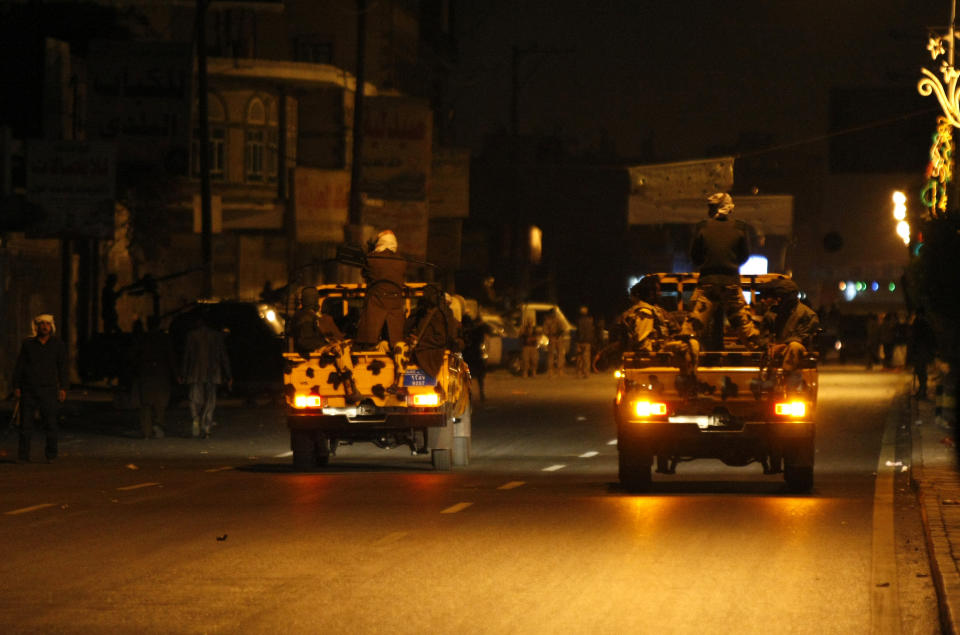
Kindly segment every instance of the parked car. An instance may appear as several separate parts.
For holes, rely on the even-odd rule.
[[[556,310],[564,332],[562,350],[566,351],[569,361],[571,347],[576,329],[571,324],[557,305],[549,303],[532,302],[521,304],[518,308],[506,315],[480,311],[481,320],[490,327],[491,333],[486,336],[485,343],[488,366],[508,368],[515,376],[521,373],[521,355],[522,343],[520,337],[520,331],[523,324],[531,321],[538,327],[542,327],[545,320],[552,310]],[[545,371],[547,363],[547,336],[541,335],[538,345],[540,356],[538,372]]]

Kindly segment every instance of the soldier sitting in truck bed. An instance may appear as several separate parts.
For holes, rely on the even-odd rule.
[[[788,278],[778,278],[764,283],[760,288],[761,296],[768,309],[761,322],[760,330],[767,343],[771,362],[782,367],[785,372],[794,373],[800,369],[804,358],[815,334],[819,329],[819,321],[817,313],[799,301],[799,288],[794,281]]]
[[[636,351],[655,352],[673,334],[677,331],[676,326],[670,318],[666,311],[657,304],[660,293],[660,283],[657,275],[647,275],[630,288],[630,296],[634,304],[620,316],[620,322],[622,326],[623,348]]]

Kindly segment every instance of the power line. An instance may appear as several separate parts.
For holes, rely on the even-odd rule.
[[[818,142],[844,135],[871,129],[887,126],[897,122],[907,120],[939,111],[938,106],[929,108],[886,119],[876,121],[797,141],[785,143],[754,151],[735,154],[733,156],[738,159],[751,157],[774,152],[789,148]]]

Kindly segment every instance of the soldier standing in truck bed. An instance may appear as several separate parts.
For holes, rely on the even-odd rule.
[[[698,267],[699,275],[697,285],[690,302],[691,309],[682,327],[681,334],[690,337],[691,355],[695,361],[700,351],[700,341],[717,310],[721,307],[743,343],[755,348],[758,344],[758,332],[751,319],[740,285],[739,268],[750,256],[750,246],[747,224],[728,218],[735,206],[729,194],[720,192],[708,197],[708,209],[709,219],[698,224],[690,249],[691,262]]]
[[[355,342],[359,347],[372,347],[379,341],[382,328],[386,323],[388,338],[391,348],[403,338],[404,316],[404,306],[403,289],[407,263],[406,259],[398,254],[398,241],[392,230],[384,230],[379,233],[373,250],[367,255],[366,264],[363,269],[363,277],[367,284],[363,307],[359,320]]]

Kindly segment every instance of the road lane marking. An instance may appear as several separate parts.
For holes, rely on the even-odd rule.
[[[400,531],[392,532],[371,543],[376,547],[389,545],[397,542],[407,536],[410,532]]]
[[[55,506],[55,503],[44,503],[46,504],[41,504],[9,511],[5,512],[5,515],[18,515],[27,513],[38,510]]]
[[[206,468],[205,472],[210,473],[220,472],[223,471],[231,470],[235,469],[231,466],[222,466],[222,467],[207,469]]]
[[[496,488],[499,490],[508,490],[520,487],[526,483],[523,481],[511,481],[507,483]]]
[[[154,482],[146,482],[148,483],[143,483],[127,486],[122,487],[118,487],[117,490],[122,491],[127,491],[139,489],[156,486],[158,486],[161,484]]]
[[[461,502],[444,509],[439,513],[446,514],[451,514],[459,512],[465,509],[473,504],[472,502]]]
[[[608,447],[609,446],[613,446],[618,444],[618,440],[617,439],[613,439],[607,442]]]
[[[559,470],[564,468],[567,466],[564,464],[556,464],[549,466],[542,469],[542,471],[549,472],[551,472]]]
[[[293,450],[275,455],[274,454],[274,458],[284,458],[291,457],[293,454]]]
[[[579,458],[591,458],[596,456],[600,453],[596,451],[588,451],[584,453],[579,455]]]

